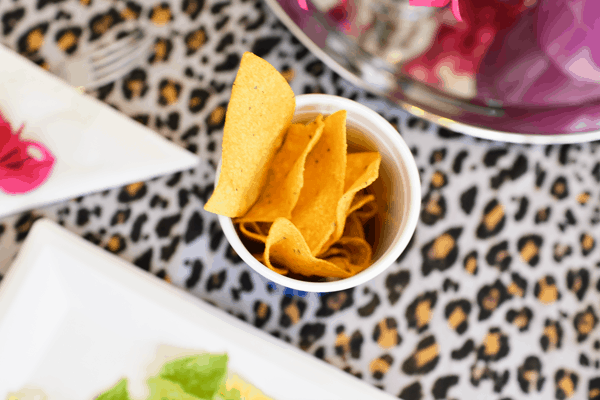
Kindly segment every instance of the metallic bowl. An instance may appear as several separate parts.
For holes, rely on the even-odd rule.
[[[455,131],[491,140],[520,143],[539,144],[577,143],[600,139],[600,40],[600,22],[600,7],[591,0],[570,0],[562,3],[552,0],[459,0],[463,22],[457,22],[449,8],[418,7],[409,5],[408,0],[275,0],[265,0],[277,16],[308,49],[342,77],[358,86],[387,98],[413,114]]]

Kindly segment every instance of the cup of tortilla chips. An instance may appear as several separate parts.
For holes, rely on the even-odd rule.
[[[222,158],[218,166],[215,190],[205,206],[206,210],[216,213],[224,233],[235,252],[253,269],[271,281],[296,290],[315,292],[333,292],[356,286],[373,278],[395,263],[413,235],[419,215],[421,194],[419,174],[412,154],[396,129],[374,111],[354,101],[336,96],[316,94],[295,96],[282,76],[265,61],[250,53],[245,53],[235,82],[225,121]]]

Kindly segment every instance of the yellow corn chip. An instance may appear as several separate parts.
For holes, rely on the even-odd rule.
[[[365,240],[365,234],[363,224],[355,213],[351,213],[346,219],[344,230],[342,237],[357,237]]]
[[[327,258],[327,261],[333,264],[339,268],[340,269],[347,271],[351,271],[351,266],[349,261],[349,257],[344,254],[337,254],[337,255]]]
[[[289,270],[287,267],[283,266],[284,264],[282,263],[278,265],[273,265],[268,258],[265,258],[266,252],[266,251],[262,254],[258,254],[254,255],[255,258],[264,265],[265,265],[273,271],[285,276],[289,274]]]
[[[282,147],[276,154],[270,168],[266,184],[259,198],[246,215],[236,220],[236,222],[251,221],[258,221],[271,222],[280,217],[291,219],[291,215],[300,195],[304,180],[304,169],[307,156],[319,140],[323,131],[324,125],[323,119],[320,114],[316,120],[307,125],[301,124],[293,124],[289,127]]]
[[[367,268],[370,264],[372,256],[372,248],[366,240],[356,237],[341,237],[327,252],[336,255],[326,258],[326,260],[336,265],[341,269],[350,270],[352,275],[356,274]]]
[[[259,229],[261,234],[267,236],[270,228],[272,224],[271,222],[256,222],[256,225]]]
[[[292,222],[284,218],[278,218],[273,224],[269,232],[265,248],[264,259],[266,266],[277,272],[283,269],[273,265],[274,264],[285,266],[290,272],[308,277],[312,276],[325,277],[334,277],[345,278],[350,276],[350,272],[341,268],[330,262],[316,258],[312,255],[309,247],[299,231]]]
[[[380,154],[376,152],[365,152],[359,153],[347,154],[347,166],[345,178],[345,183],[346,191],[337,204],[337,219],[335,227],[327,241],[321,249],[321,252],[325,251],[342,236],[344,230],[344,226],[347,214],[356,193],[373,183],[378,177],[381,158]]]
[[[233,218],[243,216],[257,200],[266,181],[270,165],[294,114],[295,106],[294,93],[282,75],[266,61],[247,51],[243,56],[234,84],[226,115],[223,137],[221,170],[218,182],[213,194],[204,207],[207,211]]]
[[[260,242],[265,243],[267,236],[262,233],[260,228],[256,222],[242,222],[238,225],[240,230],[247,238]]]
[[[292,213],[291,223],[300,231],[313,255],[317,255],[335,228],[336,218],[336,207],[343,194],[346,163],[346,110],[341,110],[327,117],[321,138],[306,158],[304,177],[304,183],[297,203]]]
[[[351,214],[355,211],[359,209],[364,207],[367,203],[374,202],[375,202],[375,196],[370,194],[364,195],[366,194],[361,194],[357,193],[354,198],[348,210],[347,211],[347,215]]]
[[[378,152],[360,152],[358,153],[349,153],[347,156],[347,162],[344,186],[344,193],[349,192],[352,188],[361,187],[355,193],[368,186],[368,184],[360,185],[358,181],[367,171],[370,165],[377,160],[381,159]],[[377,170],[377,177],[378,175],[378,168]]]
[[[339,257],[350,258],[350,254],[349,254],[348,250],[340,247],[330,247],[326,252],[322,254],[319,258],[323,259],[327,259],[333,257]]]
[[[371,201],[364,204],[361,208],[357,209],[354,212],[364,225],[368,220],[369,220],[376,215],[378,211],[378,207],[376,202],[375,201]]]

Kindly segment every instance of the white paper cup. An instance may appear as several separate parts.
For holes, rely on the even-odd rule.
[[[351,100],[331,95],[310,94],[297,96],[295,114],[292,122],[310,122],[320,114],[325,117],[340,110],[347,110],[347,142],[349,147],[355,151],[378,151],[381,155],[381,162],[378,179],[373,183],[378,205],[382,218],[375,226],[379,233],[379,239],[374,249],[372,265],[356,275],[342,280],[327,282],[308,282],[284,276],[273,271],[254,258],[243,244],[235,228],[231,218],[219,215],[219,221],[226,238],[240,258],[258,273],[273,282],[295,290],[310,292],[332,292],[351,288],[366,282],[378,275],[392,265],[406,247],[415,230],[420,212],[421,194],[419,173],[411,152],[397,130],[379,114],[365,106]],[[220,170],[220,162],[217,171],[217,181]]]

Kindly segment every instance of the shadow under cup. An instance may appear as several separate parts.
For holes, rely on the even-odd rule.
[[[419,216],[421,196],[419,175],[413,156],[396,129],[382,117],[365,106],[351,100],[335,96],[314,94],[297,96],[295,114],[291,123],[310,123],[320,114],[326,117],[340,110],[347,110],[346,120],[348,152],[378,151],[382,155],[378,179],[366,190],[375,195],[378,208],[377,215],[365,225],[366,240],[373,245],[373,258],[370,266],[355,276],[333,282],[301,280],[280,275],[258,262],[244,246],[230,218],[218,216],[224,231],[233,248],[247,264],[266,277],[289,288],[305,291],[324,292],[342,290],[359,285],[373,278],[392,265],[406,247],[414,232]]]

